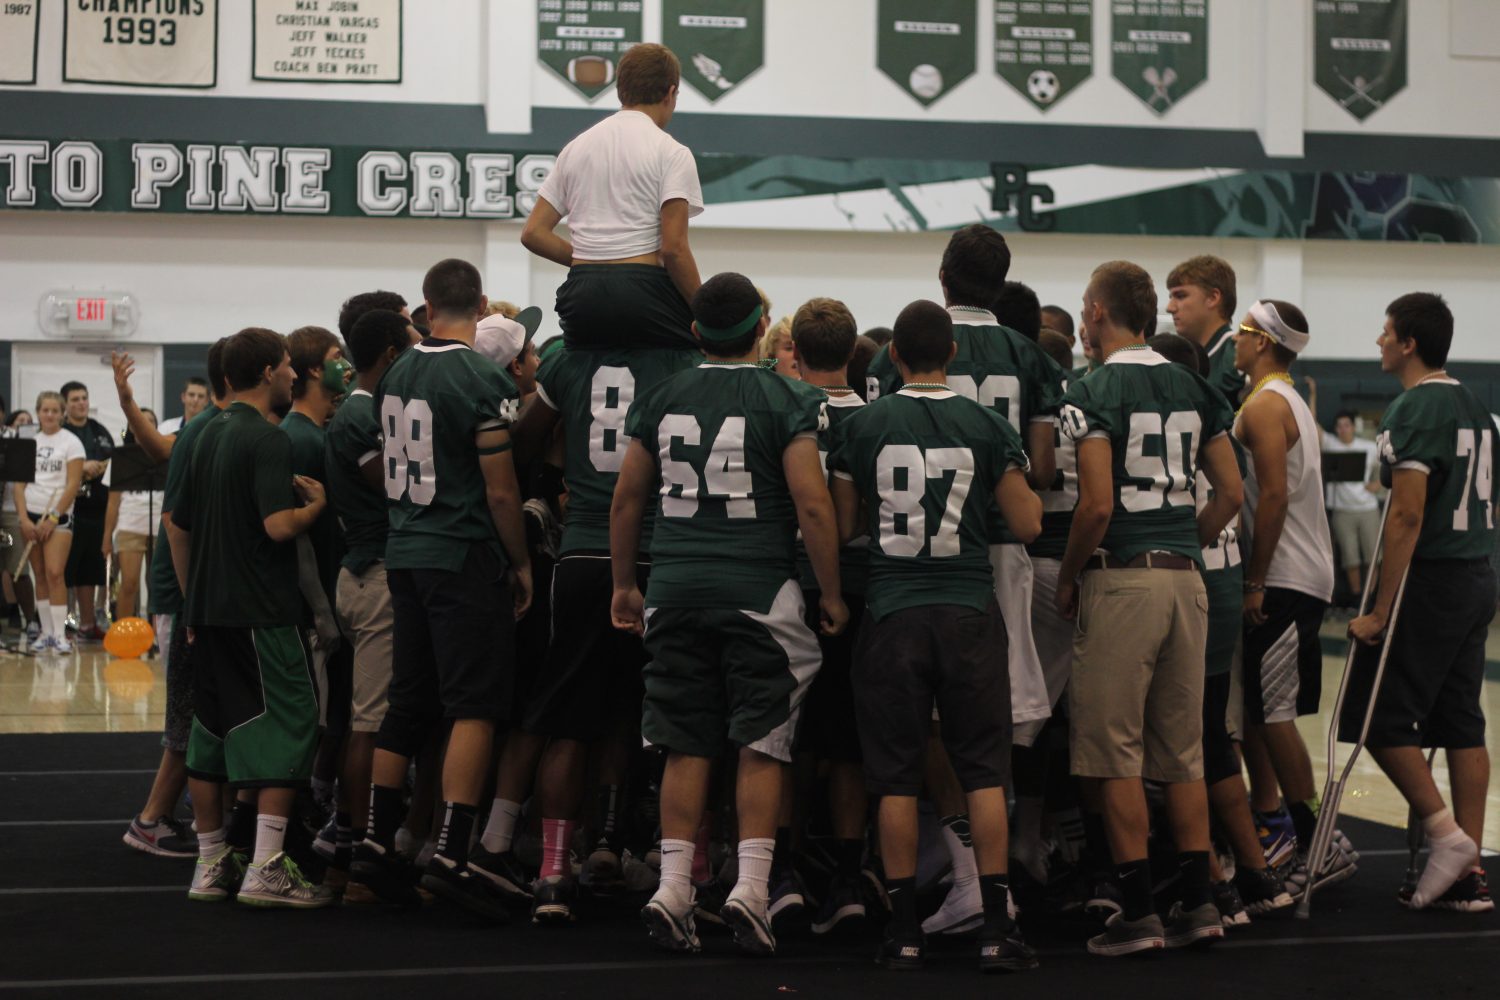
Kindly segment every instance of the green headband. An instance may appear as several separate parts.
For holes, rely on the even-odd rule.
[[[757,304],[751,313],[743,320],[732,327],[721,329],[709,328],[700,322],[696,324],[698,333],[701,338],[708,341],[719,342],[733,341],[755,327],[762,317],[764,310],[763,304]]]

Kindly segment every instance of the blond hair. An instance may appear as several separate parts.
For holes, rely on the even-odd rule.
[[[38,395],[36,400],[35,409],[40,412],[43,402],[49,400],[56,401],[60,409],[66,409],[66,404],[65,399],[59,392],[51,390],[43,390]]]
[[[516,305],[504,300],[490,300],[485,315],[487,316],[500,315],[508,319],[515,319],[520,310]]]
[[[787,316],[778,320],[768,328],[759,343],[757,353],[759,360],[763,361],[773,356],[779,343],[783,337],[791,342],[792,321],[791,317]]]

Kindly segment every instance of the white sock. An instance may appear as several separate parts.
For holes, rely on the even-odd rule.
[[[768,900],[768,883],[773,861],[775,842],[773,838],[747,838],[740,841],[738,847],[738,878],[732,894],[741,898],[748,896],[761,904]]]
[[[1457,826],[1445,835],[1433,837],[1429,840],[1430,853],[1411,901],[1412,909],[1423,909],[1440,897],[1477,862],[1479,855],[1478,846]]]
[[[37,613],[43,637],[52,637],[54,633],[54,622],[51,613],[51,604],[39,599],[36,603]]]
[[[197,834],[197,842],[200,858],[213,859],[225,848],[227,828],[222,826],[216,830],[205,832],[200,830]]]
[[[660,879],[657,894],[670,896],[679,908],[691,905],[694,896],[691,880],[691,872],[695,849],[694,841],[686,840],[662,839],[661,844],[661,856]]]
[[[252,865],[261,866],[282,851],[288,822],[287,818],[266,814],[257,814],[257,830]]]
[[[966,890],[978,881],[977,865],[970,837],[968,816],[957,816],[944,818],[942,825],[944,840],[951,860],[953,877],[952,891],[961,892]]]
[[[67,603],[50,605],[53,630],[52,634],[59,640],[66,638],[66,622],[68,611]]]
[[[492,853],[501,853],[511,850],[516,826],[521,813],[521,804],[498,798],[493,800],[491,810],[480,839],[484,849]]]

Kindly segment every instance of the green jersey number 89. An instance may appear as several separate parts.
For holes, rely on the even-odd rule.
[[[384,437],[384,457],[387,497],[394,502],[407,498],[414,504],[427,507],[433,501],[436,491],[436,480],[432,434],[433,416],[429,404],[420,398],[404,402],[395,396],[386,396],[382,402],[381,421]]]

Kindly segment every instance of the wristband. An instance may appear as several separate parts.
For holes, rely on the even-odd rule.
[[[1262,583],[1253,583],[1248,581],[1244,583],[1244,593],[1264,593],[1267,587]]]
[[[54,511],[49,511],[44,514],[44,519],[48,520],[54,523],[60,523],[60,515]]]

